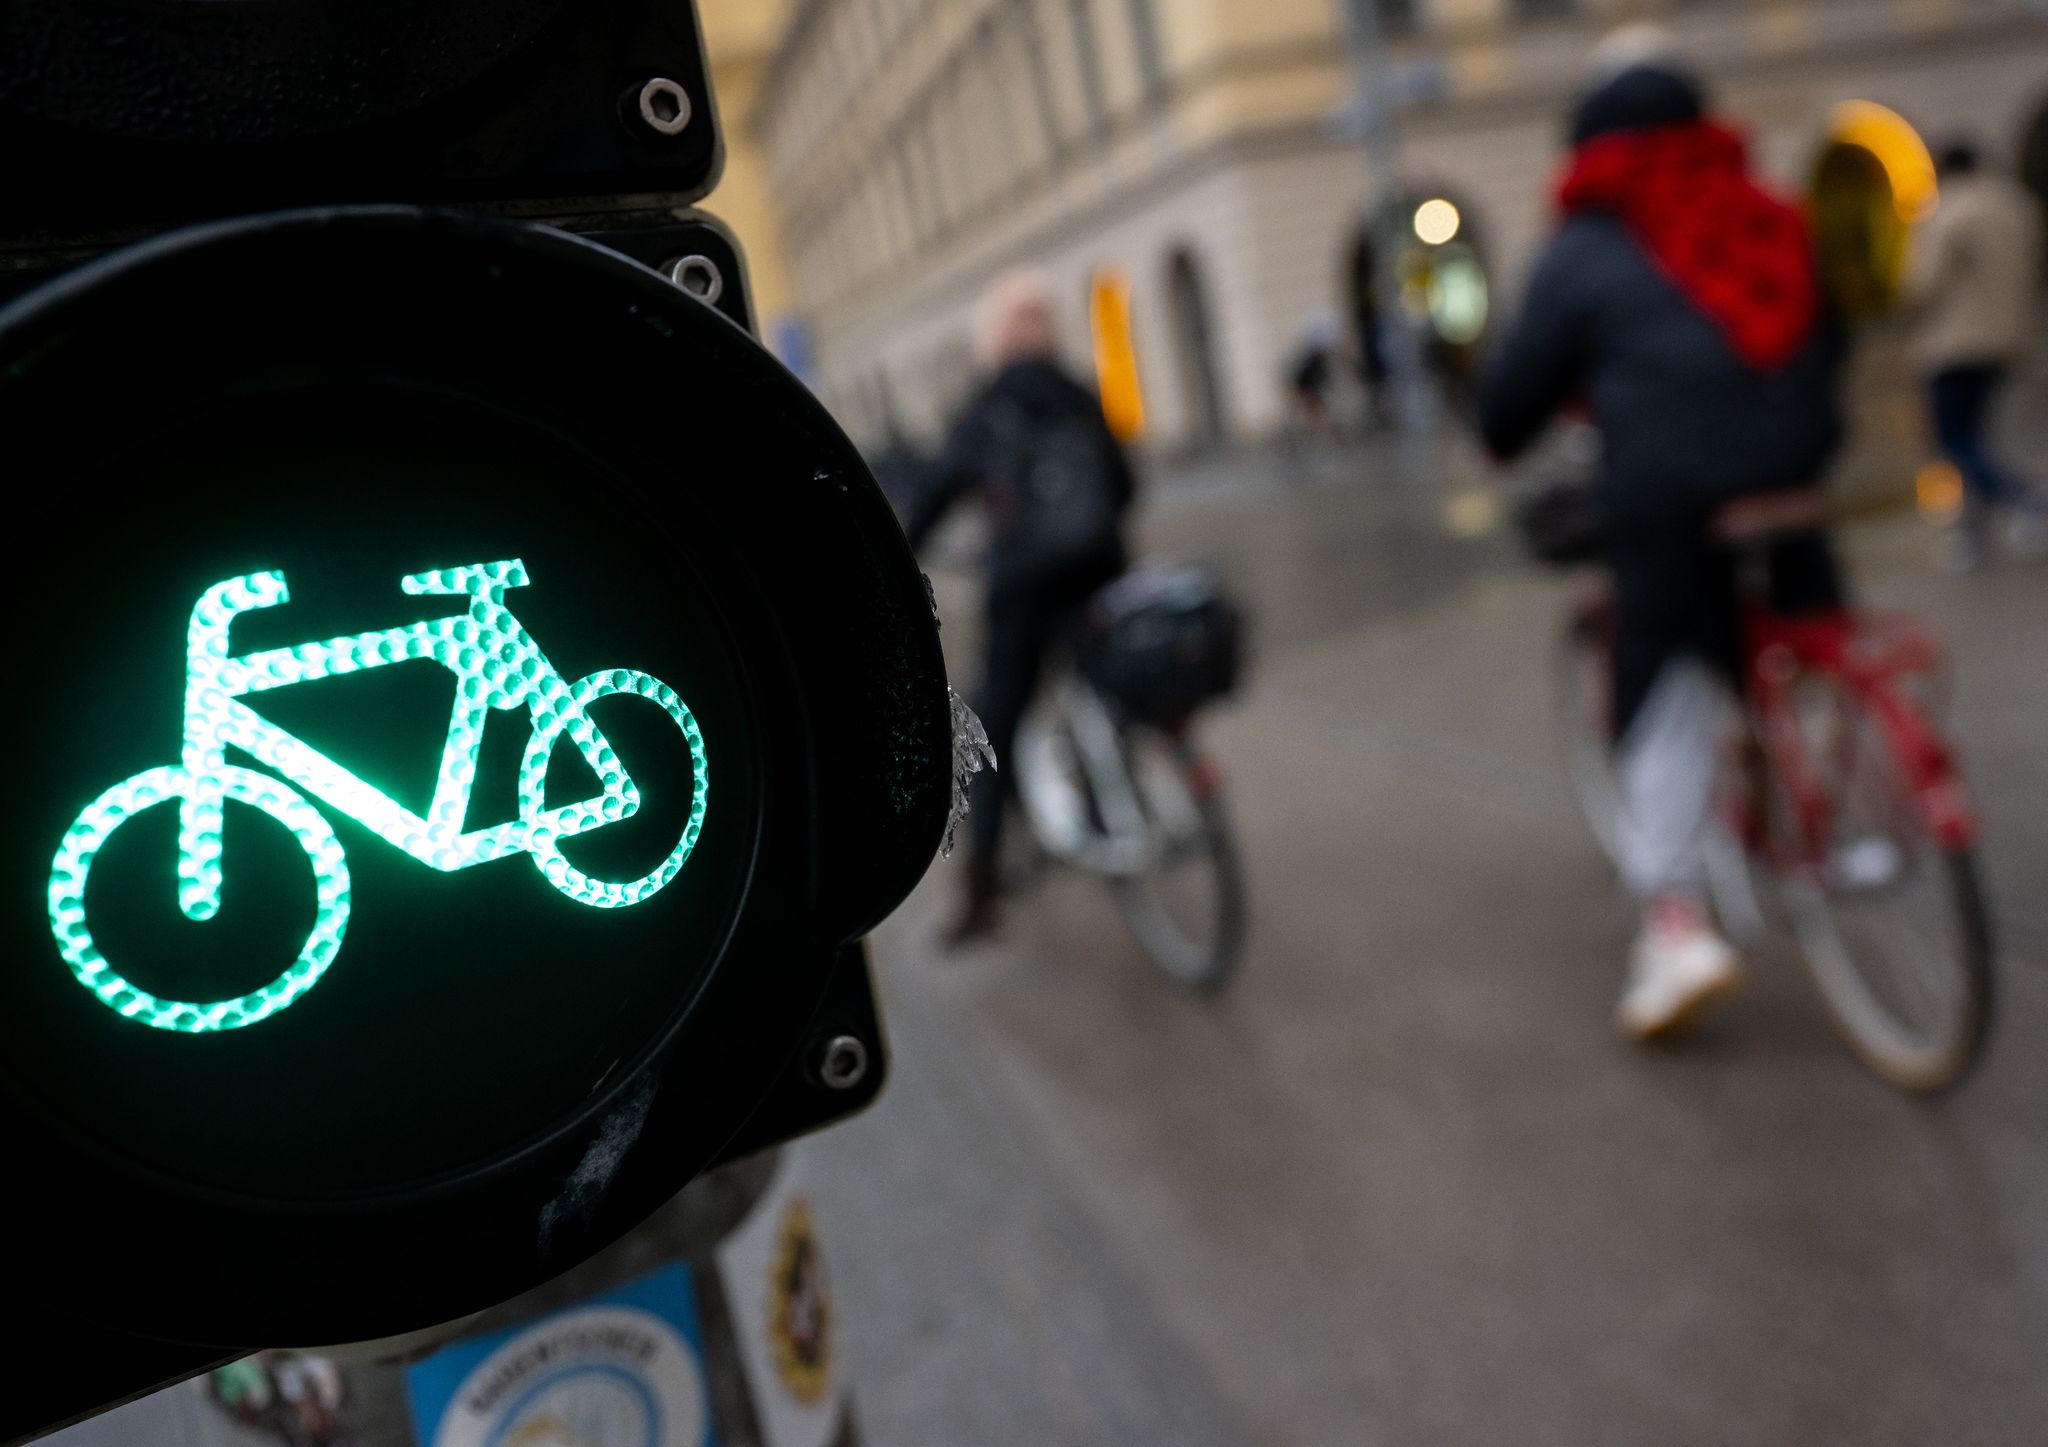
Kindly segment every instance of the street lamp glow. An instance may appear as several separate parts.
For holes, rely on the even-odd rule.
[[[1450,241],[1458,234],[1461,224],[1461,213],[1452,202],[1443,198],[1434,198],[1421,203],[1415,210],[1412,221],[1414,232],[1420,240],[1429,245],[1441,245]]]

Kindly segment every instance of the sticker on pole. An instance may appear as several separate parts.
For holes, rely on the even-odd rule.
[[[460,1342],[407,1369],[417,1440],[425,1447],[717,1447],[701,1363],[701,1337],[688,1269],[673,1265],[567,1310],[497,1334]]]
[[[778,1180],[719,1251],[719,1265],[765,1447],[823,1447],[841,1440],[846,1418],[846,1384],[838,1352],[839,1322],[811,1205],[802,1183],[800,1161],[786,1155]]]

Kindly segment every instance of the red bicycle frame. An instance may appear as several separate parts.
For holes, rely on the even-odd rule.
[[[1843,611],[1787,618],[1752,605],[1744,609],[1744,673],[1749,708],[1797,827],[1799,863],[1811,865],[1828,857],[1832,799],[1815,772],[1792,693],[1801,674],[1821,674],[1847,692],[1856,707],[1875,722],[1924,827],[1948,850],[1972,844],[1977,829],[1951,746],[1901,685],[1906,679],[1935,675],[1946,665],[1940,643],[1917,621],[1896,614]]]

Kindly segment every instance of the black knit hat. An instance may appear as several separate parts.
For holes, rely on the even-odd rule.
[[[1569,138],[1574,146],[1606,133],[1698,120],[1705,114],[1705,99],[1701,83],[1683,71],[1666,65],[1638,64],[1622,70],[1597,85],[1582,98],[1571,117]]]

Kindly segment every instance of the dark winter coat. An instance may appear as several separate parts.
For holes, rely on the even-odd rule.
[[[1843,349],[1839,328],[1824,319],[1787,366],[1758,370],[1738,356],[1725,333],[1664,274],[1617,216],[1585,211],[1566,219],[1535,266],[1523,310],[1493,358],[1481,393],[1481,427],[1489,448],[1503,459],[1517,455],[1561,408],[1582,397],[1603,439],[1603,469],[1598,495],[1608,529],[1621,541],[1632,533],[1700,528],[1718,505],[1739,496],[1817,482],[1842,435],[1836,390]]]
[[[986,385],[959,419],[911,503],[905,529],[913,546],[919,546],[954,503],[972,492],[981,495],[990,521],[989,585],[992,594],[1070,584],[1080,575],[1103,582],[1120,574],[1128,563],[1122,523],[1135,496],[1135,480],[1124,452],[1107,425],[1096,395],[1049,361],[1026,360],[1009,364]],[[1098,537],[1063,568],[1061,578],[1048,578],[1032,563],[1033,542],[1018,525],[1018,508],[1007,483],[1022,432],[1059,427],[1084,429],[1099,449],[1099,485],[1108,492]]]

